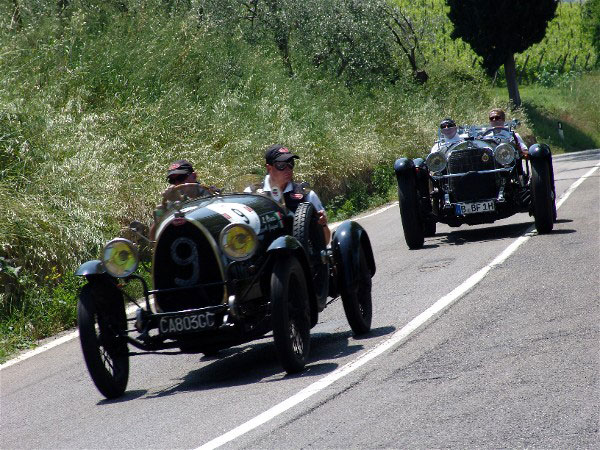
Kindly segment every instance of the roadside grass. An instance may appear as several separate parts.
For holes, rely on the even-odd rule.
[[[596,71],[575,77],[571,76],[559,77],[552,83],[546,86],[538,84],[521,86],[520,91],[523,104],[522,109],[524,114],[527,118],[531,129],[538,141],[548,143],[554,153],[561,153],[596,148],[600,148],[600,89],[600,72]],[[560,137],[558,129],[559,121],[562,127],[564,139]],[[503,93],[499,87],[493,90],[498,96]]]

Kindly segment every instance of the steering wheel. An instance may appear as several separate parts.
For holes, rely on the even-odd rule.
[[[166,206],[168,202],[183,201],[195,198],[215,195],[216,191],[209,187],[196,183],[186,183],[178,185],[171,186],[162,193],[162,204]]]
[[[511,130],[509,128],[503,127],[494,127],[487,130],[482,134],[480,135],[483,137],[488,135],[489,134],[499,131],[506,131],[511,134]]]

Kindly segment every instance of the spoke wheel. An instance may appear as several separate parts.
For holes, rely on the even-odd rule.
[[[358,278],[355,288],[343,289],[341,295],[346,318],[354,334],[359,335],[369,332],[371,328],[372,316],[372,299],[371,295],[372,283],[371,275],[362,246],[359,253],[359,269]]]
[[[284,370],[289,373],[295,373],[301,371],[307,363],[310,347],[310,316],[308,294],[304,272],[298,260],[292,256],[279,257],[275,262],[271,278],[271,301],[274,341],[278,357]]]
[[[90,284],[84,286],[81,290],[78,305],[78,325],[81,346],[85,362],[91,377],[98,390],[108,399],[120,397],[125,391],[127,385],[129,372],[129,357],[126,339],[123,337],[126,332],[127,323],[123,298],[120,292],[115,288],[107,287],[99,283]]]
[[[532,169],[531,188],[532,194],[533,208],[536,230],[541,234],[549,233],[552,229],[556,214],[554,193],[552,187],[550,169],[550,164],[545,160],[534,160],[531,165]]]

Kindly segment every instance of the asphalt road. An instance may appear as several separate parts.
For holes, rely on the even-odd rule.
[[[600,170],[595,171],[561,204],[553,233],[544,236],[531,232],[533,219],[524,213],[486,226],[451,228],[438,224],[438,233],[421,250],[409,251],[404,242],[397,205],[359,220],[370,235],[379,269],[373,281],[374,316],[372,333],[355,340],[344,317],[341,301],[335,301],[320,315],[320,322],[312,331],[311,361],[303,373],[287,377],[277,362],[270,338],[220,352],[220,357],[147,355],[133,358],[127,394],[115,401],[106,401],[94,387],[83,362],[77,338],[0,370],[0,449],[135,448],[185,448],[212,447],[222,443],[227,448],[600,448],[600,299]],[[559,197],[600,162],[600,150],[555,157],[556,186]],[[446,305],[436,313],[423,313],[442,302]],[[469,283],[475,273],[478,283]]]

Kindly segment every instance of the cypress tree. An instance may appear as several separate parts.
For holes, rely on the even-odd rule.
[[[548,23],[555,15],[559,0],[445,0],[450,9],[448,15],[454,26],[451,36],[455,39],[460,38],[467,42],[477,54],[483,58],[482,64],[487,73],[492,75],[500,66],[504,65],[509,96],[514,105],[519,106],[521,102],[517,82],[514,54],[522,52],[534,44],[539,42],[544,38]]]

